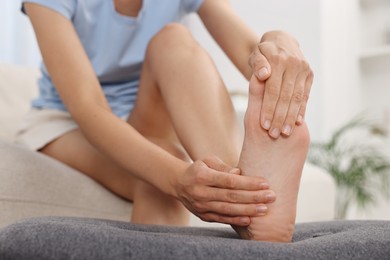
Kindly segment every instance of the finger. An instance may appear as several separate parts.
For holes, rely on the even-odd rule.
[[[286,119],[286,118],[292,97],[293,97],[295,84],[298,71],[295,69],[288,69],[284,74],[280,93],[278,101],[275,110],[274,115],[271,126],[269,130],[270,136],[274,138],[278,138],[283,130],[283,125]]]
[[[298,117],[298,112],[303,100],[303,95],[305,86],[304,85],[306,78],[306,73],[300,73],[296,70],[291,73],[291,69],[290,72],[285,74],[290,76],[283,79],[283,87],[277,107],[274,118],[273,127],[281,130],[281,133],[286,136],[290,136],[292,132]],[[277,139],[276,133],[271,130],[271,136]]]
[[[314,76],[312,71],[310,71],[305,83],[305,88],[303,96],[303,101],[300,107],[300,109],[298,113],[297,121],[297,125],[299,125],[303,123],[305,116],[307,104],[309,97],[311,89],[312,83],[313,85]]]
[[[295,83],[294,93],[293,93],[287,115],[282,129],[282,134],[286,136],[290,136],[292,133],[298,119],[298,115],[300,108],[303,103],[303,99],[305,88],[305,84],[307,76],[307,74],[305,73],[300,73],[297,78],[296,85]]]
[[[198,217],[204,221],[209,222],[215,222],[232,225],[238,226],[242,226],[244,227],[249,225],[250,223],[250,219],[251,218],[242,216],[237,217],[225,216],[212,213],[206,213],[198,216]]]
[[[210,201],[198,206],[196,209],[200,214],[209,213],[213,213],[221,215],[230,216],[247,216],[251,217],[260,216],[265,216],[268,211],[268,207],[264,204],[246,204],[228,203],[217,201]]]
[[[255,176],[244,176],[240,175],[228,174],[209,169],[211,177],[206,180],[206,185],[219,188],[237,190],[242,190],[253,191],[265,189],[269,186],[264,178]]]
[[[237,173],[237,171],[240,172],[240,170],[236,168],[229,165],[216,156],[212,156],[205,159],[203,161],[208,167],[217,171],[226,172],[228,173],[232,171],[232,173]]]
[[[216,201],[233,203],[244,204],[256,204],[260,203],[265,204],[274,202],[276,199],[276,195],[274,191],[267,189],[262,190],[258,191],[241,191],[231,190],[216,188],[208,188],[203,194],[201,200],[206,201]]]
[[[234,168],[230,170],[229,173],[232,174],[237,175],[241,175],[242,174],[241,169],[237,168]]]
[[[271,67],[268,61],[265,56],[261,53],[259,45],[251,55],[250,60],[250,65],[253,71],[253,73],[259,80],[264,81],[270,77],[271,73]]]
[[[265,84],[265,90],[263,102],[261,112],[261,122],[262,126],[265,130],[269,130],[273,119],[276,106],[279,98],[281,87],[283,76],[284,67],[275,66],[272,74]]]

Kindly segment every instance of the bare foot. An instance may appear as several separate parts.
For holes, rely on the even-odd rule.
[[[302,170],[306,157],[310,141],[309,134],[306,124],[296,127],[290,137],[280,137],[276,140],[269,137],[268,132],[261,128],[259,122],[259,118],[264,87],[260,88],[257,79],[252,78],[250,85],[250,89],[248,106],[245,117],[245,136],[244,143],[238,167],[242,169],[243,175],[258,176],[264,177],[270,185],[270,189],[274,190],[277,197],[275,202],[268,205],[268,214],[264,216],[253,217],[249,226],[245,228],[241,227],[233,227],[241,238],[253,240],[280,242],[291,242],[294,230],[295,224],[297,197]]]

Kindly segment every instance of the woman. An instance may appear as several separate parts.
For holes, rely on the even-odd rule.
[[[289,241],[293,232],[289,228],[265,229],[264,224],[279,221],[282,227],[288,227],[295,219],[295,206],[301,170],[307,150],[308,134],[303,121],[307,99],[312,80],[312,73],[295,40],[285,32],[268,32],[261,39],[240,20],[226,0],[173,0],[169,1],[145,0],[23,0],[24,10],[31,20],[44,61],[42,68],[43,76],[40,80],[40,95],[33,103],[33,108],[19,134],[19,140],[32,149],[38,150],[75,168],[96,180],[113,192],[133,203],[132,223],[182,225],[188,224],[188,209],[203,220],[231,224],[242,237],[261,240]],[[250,81],[250,100],[245,122],[246,132],[243,151],[239,160],[242,143],[232,105],[225,87],[211,59],[185,28],[177,23],[184,15],[196,11],[208,30],[239,70]],[[295,177],[287,183],[281,182],[285,169],[276,161],[282,159]],[[278,213],[267,212],[271,207],[287,210],[287,218],[280,221]],[[275,191],[279,199],[270,205],[275,199]],[[287,209],[282,204],[293,205]],[[286,151],[294,152],[285,156]]]

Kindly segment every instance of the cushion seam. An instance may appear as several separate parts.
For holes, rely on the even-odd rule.
[[[67,205],[65,204],[59,204],[46,202],[30,200],[21,199],[9,198],[4,197],[0,197],[0,202],[4,201],[7,202],[26,203],[30,203],[40,205],[52,206],[59,207],[64,207],[72,209],[79,209],[92,212],[103,213],[111,215],[115,216],[114,215],[108,211],[103,211],[80,207]],[[126,213],[124,210],[123,213]]]

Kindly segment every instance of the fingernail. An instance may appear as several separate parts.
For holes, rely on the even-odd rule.
[[[265,197],[268,203],[269,202],[275,201],[276,197],[275,194],[271,193],[268,193]]]
[[[241,218],[240,217],[240,222],[245,225],[249,225],[250,223],[250,222],[249,218],[245,217]]]
[[[270,187],[268,183],[260,183],[260,189],[269,189]]]
[[[256,206],[256,209],[257,213],[266,213],[267,211],[267,207],[264,205],[258,205],[260,206]]]
[[[264,67],[258,71],[258,75],[260,79],[261,77],[261,79],[267,76],[268,74],[268,69],[265,67]]]
[[[263,126],[265,130],[269,130],[271,125],[271,124],[270,120],[266,120],[263,125]]]
[[[278,128],[274,128],[271,132],[271,136],[274,138],[278,138],[280,135],[280,130]]]
[[[289,125],[285,125],[287,126],[284,126],[283,130],[283,134],[284,134],[289,136],[291,133],[291,126]]]

